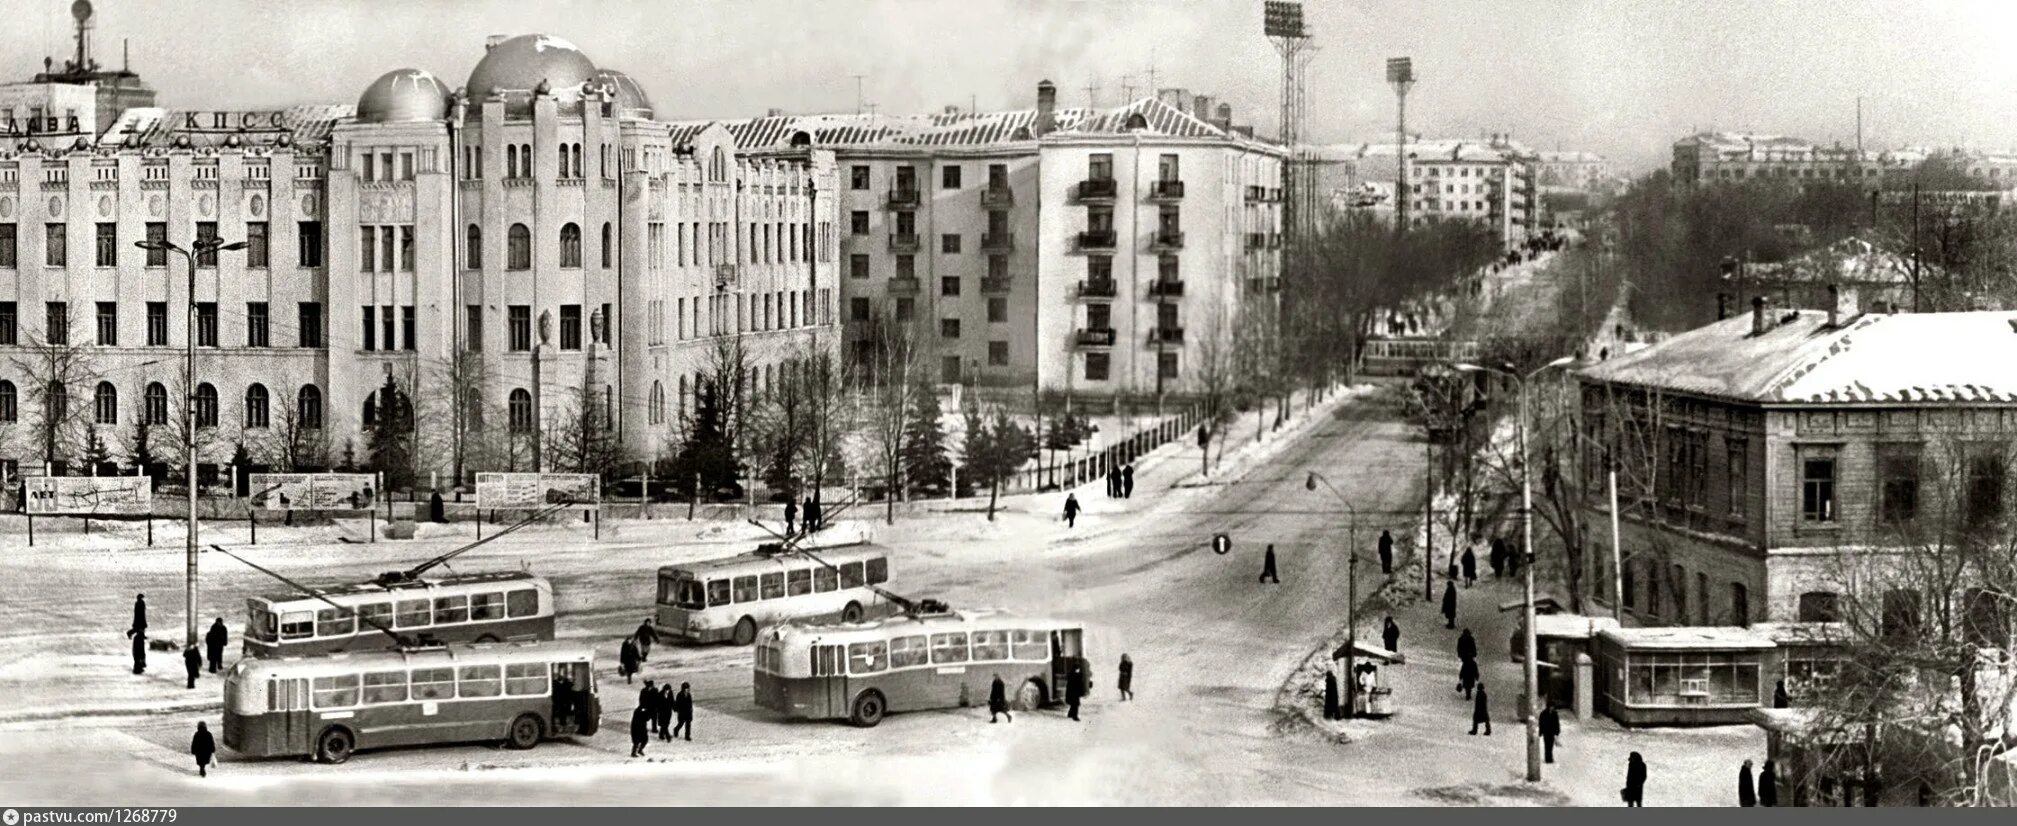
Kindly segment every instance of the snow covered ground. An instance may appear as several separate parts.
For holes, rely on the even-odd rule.
[[[1251,446],[1252,427],[1230,427],[1225,464],[1201,479],[1196,443],[1180,441],[1139,462],[1135,498],[1110,500],[1098,481],[1075,491],[1086,510],[1074,529],[1061,522],[1062,492],[1009,497],[991,523],[972,499],[912,510],[892,526],[868,525],[894,552],[892,585],[910,594],[1086,621],[1096,683],[1081,724],[1048,710],[992,726],[980,710],[896,714],[874,729],[780,720],[753,705],[747,648],[659,648],[643,676],[691,682],[700,712],[693,743],[653,743],[645,760],[630,760],[621,725],[631,689],[612,673],[617,640],[649,613],[658,565],[744,550],[764,534],[748,524],[670,519],[605,521],[599,543],[583,523],[564,520],[520,531],[456,560],[458,571],[530,568],[555,581],[560,637],[594,642],[612,669],[600,675],[608,719],[601,735],[520,752],[480,744],[366,753],[341,766],[224,757],[210,778],[196,779],[185,746],[197,719],[217,724],[218,681],[206,675],[193,692],[182,687],[179,663],[160,653],[145,677],[129,674],[124,630],[134,592],[148,592],[156,634],[179,630],[183,557],[175,527],[157,524],[155,547],[116,533],[49,533],[37,522],[37,547],[25,548],[13,523],[0,524],[0,799],[43,805],[145,801],[155,804],[289,802],[293,804],[495,802],[559,805],[588,803],[987,804],[1031,803],[1240,804],[1614,804],[1624,747],[1644,752],[1654,769],[1649,794],[1656,803],[1721,803],[1742,757],[1762,757],[1762,738],[1748,731],[1624,732],[1606,724],[1568,721],[1562,765],[1538,788],[1518,783],[1521,744],[1508,690],[1498,699],[1506,722],[1492,739],[1464,737],[1469,708],[1448,692],[1455,676],[1448,635],[1416,605],[1395,605],[1407,648],[1424,649],[1419,661],[1391,671],[1401,715],[1340,741],[1295,713],[1296,686],[1313,652],[1328,649],[1345,619],[1346,569],[1338,506],[1327,493],[1303,490],[1305,471],[1321,471],[1363,510],[1409,509],[1418,500],[1421,450],[1402,423],[1377,418],[1347,391]],[[260,529],[260,543],[238,551],[285,574],[323,585],[405,566],[468,541],[470,525],[424,526],[415,541],[335,541],[340,528]],[[217,554],[204,555],[204,617],[223,615],[236,637],[243,596],[276,590],[264,576]],[[1500,621],[1481,585],[1463,609],[1490,651]],[[1112,669],[1123,651],[1136,660],[1136,702],[1115,702]],[[1262,547],[1274,543],[1282,584],[1256,584]],[[1504,658],[1487,657],[1489,679],[1511,685]],[[1235,541],[1231,555],[1212,554],[1208,539],[1223,531]],[[222,527],[206,538],[235,546],[245,538]],[[1367,533],[1360,574],[1378,570]]]

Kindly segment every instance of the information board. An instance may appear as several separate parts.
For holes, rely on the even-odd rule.
[[[105,515],[136,516],[149,514],[151,507],[151,482],[146,476],[61,477],[51,476],[31,476],[23,479],[27,513],[34,515],[61,515],[82,516]]]
[[[481,509],[533,510],[564,503],[585,508],[599,508],[600,492],[599,478],[596,474],[483,472],[476,474],[476,506]]]
[[[377,486],[374,474],[340,473],[315,474],[299,473],[257,473],[249,475],[248,486],[252,494],[252,506],[261,509],[288,511],[321,511],[370,510],[374,505]]]

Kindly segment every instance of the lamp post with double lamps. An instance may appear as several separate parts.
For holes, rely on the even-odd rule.
[[[1526,747],[1527,766],[1526,779],[1530,782],[1541,781],[1542,757],[1536,706],[1538,691],[1538,669],[1535,606],[1531,470],[1527,436],[1529,409],[1527,389],[1531,379],[1544,371],[1572,363],[1573,357],[1561,357],[1522,375],[1509,364],[1502,368],[1463,363],[1452,365],[1459,371],[1468,373],[1487,372],[1504,376],[1515,382],[1518,388],[1520,404],[1517,425],[1521,466],[1524,588],[1523,658]]]
[[[134,245],[147,251],[171,251],[182,255],[187,265],[183,432],[186,450],[187,524],[185,545],[186,551],[186,646],[192,647],[198,644],[198,576],[197,445],[193,413],[196,385],[194,381],[197,303],[195,299],[196,273],[199,255],[213,255],[218,252],[242,250],[248,245],[244,242],[226,242],[216,238],[199,238],[187,249],[168,241],[138,241]]]

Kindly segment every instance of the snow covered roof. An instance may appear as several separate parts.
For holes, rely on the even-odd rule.
[[[1585,380],[1770,404],[2017,403],[2017,311],[1879,315],[1865,314],[1830,327],[1825,311],[1799,310],[1786,313],[1767,309],[1773,320],[1788,319],[1754,336],[1750,311],[1670,338],[1639,351],[1623,354],[1577,372]]]
[[[1616,619],[1608,617],[1596,617],[1573,614],[1536,615],[1535,631],[1536,637],[1587,640],[1595,637],[1604,631],[1621,627]]]
[[[1819,645],[1841,643],[1847,638],[1845,626],[1838,622],[1778,622],[1774,623],[1754,623],[1750,628],[1770,638],[1778,645]]]
[[[1606,641],[1631,649],[1706,650],[1762,650],[1774,648],[1776,644],[1772,640],[1750,629],[1738,627],[1716,627],[1696,626],[1662,627],[1607,628],[1597,635]]]
[[[1746,277],[1778,282],[1835,283],[1850,285],[1903,285],[1911,283],[1913,266],[1909,257],[1880,248],[1860,237],[1851,237],[1787,261],[1747,267]],[[1932,265],[1921,263],[1921,273],[1937,273],[1938,269]]]
[[[818,145],[914,147],[937,146],[979,147],[1005,143],[1035,140],[1036,109],[993,112],[951,112],[911,115],[869,114],[833,114],[779,115],[721,122],[744,150],[786,147],[793,136],[804,131]],[[1086,136],[1134,134],[1126,128],[1133,116],[1140,115],[1141,135],[1217,139],[1257,145],[1262,142],[1220,128],[1156,98],[1147,97],[1116,108],[1062,108],[1054,110],[1055,136]]]

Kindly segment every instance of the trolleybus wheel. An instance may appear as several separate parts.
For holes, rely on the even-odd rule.
[[[862,607],[858,602],[851,602],[846,605],[841,614],[842,621],[849,623],[855,623],[860,622],[863,618],[864,612]]]
[[[868,690],[857,696],[853,704],[850,720],[853,724],[863,727],[872,727],[878,724],[887,711],[885,699],[878,691]]]
[[[479,644],[492,644],[502,642],[499,638],[491,634],[485,634],[475,639],[473,642]]]
[[[537,716],[532,714],[522,714],[512,722],[508,735],[508,744],[511,748],[521,750],[530,749],[537,745],[540,739],[542,726]]]
[[[1015,699],[1016,709],[1026,711],[1035,711],[1042,707],[1043,699],[1043,689],[1036,681],[1026,681],[1018,690]]]
[[[750,645],[754,642],[757,632],[757,626],[753,618],[745,616],[736,625],[733,632],[733,644],[740,646]]]
[[[345,729],[333,727],[324,731],[318,739],[317,748],[317,759],[321,762],[331,764],[340,764],[346,762],[352,755],[355,745],[352,735]]]

